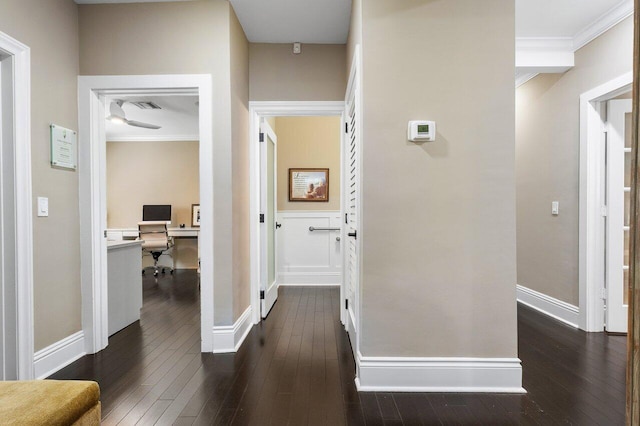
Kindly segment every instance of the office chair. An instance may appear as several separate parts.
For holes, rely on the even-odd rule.
[[[143,221],[138,223],[139,231],[139,239],[143,241],[142,245],[143,255],[146,253],[151,255],[154,260],[154,276],[157,276],[159,272],[158,261],[161,255],[165,254],[172,257],[170,251],[173,246],[173,240],[168,234],[166,221]],[[173,268],[164,266],[161,268],[163,275],[168,268],[173,275]],[[146,273],[143,267],[142,274]]]

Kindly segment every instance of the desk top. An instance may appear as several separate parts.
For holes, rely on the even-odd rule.
[[[108,251],[114,249],[122,248],[130,246],[141,246],[143,241],[139,240],[120,240],[118,241],[107,241],[107,249]]]

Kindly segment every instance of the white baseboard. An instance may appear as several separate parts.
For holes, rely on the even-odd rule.
[[[359,391],[410,392],[440,392],[509,393],[527,393],[522,386],[522,372],[521,361],[517,358],[421,358],[399,357],[364,357],[358,352],[356,386]]]
[[[237,351],[250,331],[253,325],[251,318],[252,307],[250,305],[232,326],[213,326],[213,353],[232,353]]]
[[[338,283],[286,283],[280,283],[279,286],[283,286],[286,287],[290,286],[305,287],[338,287],[341,285]]]
[[[279,285],[285,285],[303,286],[307,285],[312,286],[337,286],[341,284],[341,272],[281,272],[278,275],[278,281]]]
[[[85,348],[84,335],[84,331],[79,331],[39,351],[34,354],[34,371],[36,379],[42,379],[47,377],[56,372],[80,358],[86,354]]]
[[[576,306],[520,285],[517,285],[517,301],[544,314],[575,328],[579,328],[579,308]]]

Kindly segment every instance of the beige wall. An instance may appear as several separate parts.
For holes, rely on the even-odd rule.
[[[107,142],[107,227],[112,228],[124,228],[137,227],[137,223],[142,219],[142,206],[146,204],[172,204],[172,227],[183,223],[191,227],[191,204],[199,204],[199,145],[198,141],[186,142],[139,142]]]
[[[345,45],[302,44],[302,54],[293,55],[291,44],[270,44],[250,43],[250,100],[255,101],[296,101],[300,100],[323,101],[337,101],[344,100],[346,85]]]
[[[362,5],[364,128],[363,142],[361,239],[363,245],[361,335],[361,352],[366,356],[517,357],[514,131],[514,38],[514,0],[482,0],[410,1],[366,0]],[[416,144],[406,141],[407,121],[413,119],[436,120],[438,131],[436,142]]]
[[[526,83],[517,90],[516,129],[517,211],[517,238],[518,284],[575,305],[579,303],[578,287],[579,209],[579,98],[580,94],[632,70],[633,22],[631,16],[592,42],[576,52],[574,68],[564,74],[542,74]],[[557,217],[551,215],[551,201],[559,201],[560,213]]]
[[[340,157],[341,117],[279,117],[275,118],[278,145],[277,166],[277,180],[278,210],[328,210],[335,211],[340,210]],[[329,168],[329,202],[290,202],[288,198],[289,191],[288,168]]]
[[[233,255],[233,318],[235,322],[250,304],[250,231],[249,201],[250,197],[249,188],[249,115],[248,111],[249,91],[249,44],[233,9],[229,8],[230,12],[231,76],[231,100],[233,163],[233,231],[232,236],[234,244]]]
[[[191,204],[199,204],[199,142],[164,142],[107,142],[107,227],[112,228],[137,228],[137,224],[142,218],[142,206],[146,204],[172,204],[172,226],[177,227],[180,223],[191,227]],[[198,268],[197,245],[196,241],[176,238],[173,258],[177,268]]]
[[[349,33],[346,48],[346,62],[347,66],[346,71],[346,78],[348,83],[351,67],[356,46],[362,43],[362,0],[352,0],[352,8],[351,13]]]
[[[78,7],[70,0],[2,0],[0,16],[0,30],[29,46],[31,50],[31,108],[32,172],[34,205],[33,209],[34,255],[34,309],[35,347],[36,351],[81,330],[80,258],[79,239],[78,177],[76,172],[51,168],[49,153],[49,124],[53,123],[72,129],[78,129],[77,116],[77,81],[79,57],[78,38]],[[36,217],[35,200],[37,196],[49,197],[49,217]]]
[[[217,326],[233,324],[234,316],[233,308],[234,256],[238,249],[234,246],[239,243],[233,238],[233,166],[231,73],[230,4],[225,0],[209,0],[205,1],[96,5],[80,5],[80,72],[84,75],[180,74],[204,73],[213,75],[213,129],[214,209],[212,213],[215,233],[213,250],[214,255],[214,321]]]

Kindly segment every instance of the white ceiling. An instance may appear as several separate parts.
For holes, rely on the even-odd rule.
[[[611,9],[622,3],[628,3],[628,0],[516,0],[516,37],[573,37],[590,25]]]
[[[199,140],[199,129],[197,96],[189,96],[166,95],[162,96],[119,96],[115,98],[133,102],[146,101],[152,101],[163,109],[157,110],[143,110],[128,102],[124,103],[122,107],[128,120],[133,120],[162,126],[162,128],[155,130],[135,127],[124,124],[116,124],[106,119],[106,131],[107,141],[190,141]],[[109,116],[109,100],[106,107]]]
[[[347,40],[351,11],[351,0],[230,0],[247,37],[250,42],[273,43],[291,43],[295,42],[333,44],[344,44]]]

